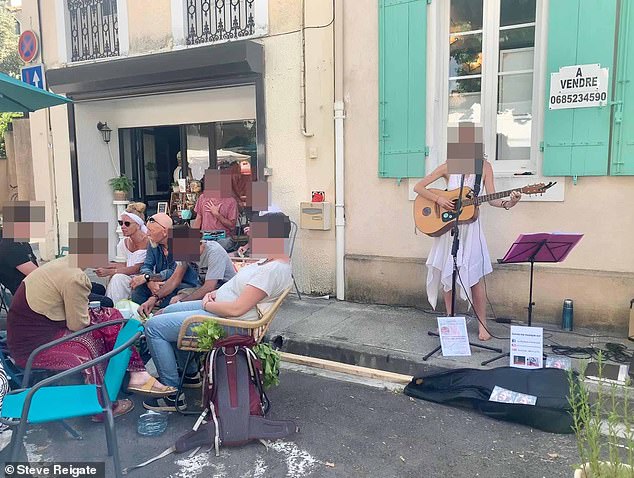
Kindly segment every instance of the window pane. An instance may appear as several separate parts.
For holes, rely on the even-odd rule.
[[[500,26],[505,26],[535,22],[536,10],[536,0],[501,0]]]
[[[480,123],[481,101],[481,78],[470,78],[466,79],[453,80],[449,82],[449,108],[448,123],[454,123],[465,121],[470,121]]]
[[[210,124],[195,124],[186,126],[187,144],[187,163],[193,179],[198,180],[204,178],[204,172],[209,166],[209,136]]]
[[[509,72],[523,70],[533,70],[534,48],[525,48],[527,49],[506,50],[500,51],[499,66],[499,72]]]
[[[525,27],[523,28],[519,28],[500,31],[500,40],[499,44],[500,50],[504,50],[534,47],[535,27]]]
[[[450,46],[449,77],[472,75],[480,74],[482,62],[482,34],[473,34],[462,36],[454,36],[450,37]]]
[[[232,174],[232,189],[240,205],[246,205],[249,184],[253,177],[251,172],[256,170],[256,164],[257,153],[255,120],[238,121],[217,123],[216,135],[218,148],[217,154],[218,168],[231,168]]]
[[[481,30],[483,23],[483,0],[451,0],[450,19],[450,32],[454,33],[466,31]]]
[[[532,74],[507,75],[500,76],[498,82],[497,131],[497,160],[526,160],[530,159],[531,128],[532,124]]]

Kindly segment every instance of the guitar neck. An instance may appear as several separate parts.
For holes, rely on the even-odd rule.
[[[479,196],[476,198],[463,200],[463,203],[466,207],[473,204],[478,205],[488,202],[492,200],[498,199],[510,196],[512,192],[522,188],[516,188],[518,189],[513,189],[502,191],[487,195],[483,196]]]

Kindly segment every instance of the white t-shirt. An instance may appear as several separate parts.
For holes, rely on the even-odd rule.
[[[244,267],[230,280],[218,289],[216,295],[216,302],[233,302],[241,295],[247,285],[255,287],[265,292],[268,296],[257,305],[263,313],[269,308],[292,283],[292,269],[290,263],[278,261],[270,261],[263,264],[255,263]],[[242,316],[235,318],[237,320],[242,320],[253,321],[259,318],[256,310],[254,307]]]

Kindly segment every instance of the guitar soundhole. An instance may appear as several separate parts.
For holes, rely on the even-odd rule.
[[[424,207],[422,211],[423,216],[430,216],[432,211],[430,207]]]

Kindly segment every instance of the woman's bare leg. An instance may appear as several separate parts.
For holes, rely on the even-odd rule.
[[[446,307],[446,315],[449,316],[451,315],[451,297],[452,293],[451,291],[445,292],[447,291],[443,291],[445,305]]]
[[[486,292],[485,292],[483,280],[481,279],[478,283],[471,287],[471,293],[473,301],[473,307],[475,313],[479,319],[478,323],[479,329],[479,339],[483,341],[491,339],[491,336],[485,327],[487,323],[486,312]]]

